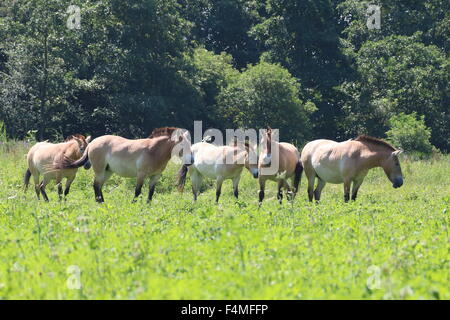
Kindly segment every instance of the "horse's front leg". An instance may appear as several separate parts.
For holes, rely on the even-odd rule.
[[[239,195],[238,187],[240,179],[240,175],[239,175],[233,178],[233,185],[234,195],[237,200]]]
[[[200,190],[201,185],[202,181],[202,177],[198,171],[194,168],[191,167],[189,170],[190,170],[190,174],[192,189],[193,197],[194,201],[197,201],[197,197]]]
[[[351,179],[350,181],[346,180],[345,182],[344,180],[344,201],[347,202],[350,200],[350,195]]]
[[[217,179],[216,186],[216,203],[218,203],[221,193],[221,190],[224,179],[222,177],[218,177]]]
[[[35,174],[34,176],[33,174],[33,179],[35,188],[35,192],[37,196],[38,200],[40,200],[40,189],[39,174]]]
[[[158,181],[161,176],[161,174],[156,174],[158,175],[155,175],[150,178],[149,191],[147,203],[150,203],[153,197],[155,191],[155,187]]]
[[[132,201],[133,203],[137,201],[137,199],[141,193],[142,191],[142,187],[145,180],[145,174],[138,174],[137,181],[135,189],[135,193],[133,201]]]
[[[282,190],[282,189],[284,185],[284,180],[279,180],[278,183],[278,187],[277,198],[280,204],[282,204],[283,195]]]
[[[351,196],[352,201],[355,201],[357,197],[357,194],[361,185],[363,181],[363,179],[356,181],[353,182],[352,191],[352,198]]]
[[[260,177],[259,180],[259,184],[260,188],[259,193],[259,205],[261,205],[263,200],[265,196],[265,186],[266,180]]]

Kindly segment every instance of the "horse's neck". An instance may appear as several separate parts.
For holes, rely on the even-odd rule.
[[[67,156],[72,159],[77,159],[81,157],[81,155],[79,151],[78,143],[74,140],[70,140],[65,143],[66,145],[63,151],[65,154]]]
[[[383,162],[386,160],[389,155],[389,153],[384,150],[365,147],[365,150],[363,151],[363,155],[362,157],[364,160],[363,166],[367,168],[368,169],[370,169],[378,167],[382,167]]]
[[[271,139],[267,141],[266,149],[267,153],[272,155],[272,153],[275,146],[275,150],[279,150],[280,147],[279,142],[275,141],[274,141]]]

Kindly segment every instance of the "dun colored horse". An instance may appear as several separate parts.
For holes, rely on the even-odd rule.
[[[183,134],[179,133],[178,128],[166,127],[154,130],[148,139],[129,140],[119,136],[107,135],[96,138],[90,144],[81,158],[76,161],[67,160],[59,162],[57,168],[76,168],[81,166],[90,161],[95,174],[94,183],[95,198],[97,202],[104,202],[102,190],[103,185],[110,177],[114,173],[124,177],[137,177],[134,200],[141,194],[142,187],[147,177],[150,180],[148,202],[152,200],[156,184],[171,158],[175,146],[180,144],[185,152],[183,155],[184,159],[184,163],[191,163],[191,158],[190,141],[188,138],[188,131]]]
[[[296,147],[291,144],[282,142],[280,143],[272,140],[272,129],[269,127],[266,132],[263,132],[262,143],[263,150],[260,154],[258,163],[260,172],[259,179],[260,190],[259,193],[259,202],[262,203],[265,195],[265,185],[267,180],[275,181],[278,185],[277,198],[281,204],[282,202],[283,195],[282,192],[283,187],[287,193],[287,197],[293,199],[297,191],[303,169],[299,159],[300,159],[300,155]],[[273,163],[277,163],[278,167],[275,174],[265,175],[261,173],[263,168],[271,165]],[[292,179],[293,191],[288,182],[288,179]],[[275,147],[276,152],[272,152],[272,147]]]
[[[351,199],[355,201],[359,189],[365,177],[370,169],[377,167],[382,167],[386,175],[393,184],[394,189],[403,186],[403,178],[398,156],[402,151],[395,148],[386,142],[379,139],[364,135],[360,135],[355,139],[339,143],[331,140],[316,140],[307,144],[302,151],[301,155],[301,159],[308,182],[308,192],[309,200],[312,201],[314,196],[316,202],[320,200],[321,193],[326,183],[340,184],[344,182],[344,198],[347,203],[350,198],[350,189],[352,182],[353,184]],[[318,184],[314,191],[315,178],[318,177]]]
[[[191,178],[193,197],[196,202],[202,181],[204,177],[216,180],[216,202],[218,202],[221,194],[222,183],[226,180],[231,179],[233,183],[234,195],[238,199],[238,186],[243,168],[246,167],[252,174],[254,178],[258,178],[257,155],[253,148],[247,143],[244,144],[236,142],[232,145],[222,146],[218,146],[204,142],[200,142],[193,145],[192,148],[194,162],[189,168],[185,165],[180,169],[178,177],[178,189],[181,193],[184,187],[188,170]]]
[[[37,197],[40,198],[40,193],[42,193],[44,200],[48,202],[48,197],[45,190],[46,185],[52,180],[56,180],[58,187],[58,193],[60,200],[62,197],[62,187],[61,182],[66,177],[66,183],[64,196],[68,195],[72,183],[76,176],[77,168],[70,168],[58,170],[48,170],[49,167],[53,167],[54,164],[66,158],[72,161],[79,159],[83,154],[91,139],[91,137],[86,138],[82,135],[76,134],[67,138],[65,142],[57,144],[46,142],[42,142],[38,143],[31,148],[27,155],[28,168],[25,174],[24,182],[25,184],[25,190],[27,190],[31,176],[33,176]],[[39,182],[40,173],[43,175],[43,181]]]

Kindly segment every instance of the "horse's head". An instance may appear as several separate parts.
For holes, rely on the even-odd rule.
[[[397,150],[392,152],[387,156],[387,157],[382,163],[382,167],[385,173],[389,179],[393,184],[394,189],[395,188],[400,188],[403,184],[403,176],[398,156],[401,152],[402,154],[402,150]]]
[[[79,134],[75,134],[67,138],[66,141],[70,141],[72,140],[76,141],[78,145],[79,153],[82,155],[85,151],[88,145],[91,140],[91,136],[88,136],[86,139],[83,135]]]
[[[262,133],[261,146],[262,144],[262,150],[260,154],[259,160],[259,164],[263,167],[267,167],[271,165],[272,158],[271,145],[272,133],[272,129],[269,127],[264,131]]]
[[[258,165],[258,160],[256,151],[254,146],[251,146],[249,142],[246,142],[245,145],[246,155],[245,162],[245,166],[250,172],[253,176],[254,178],[258,178],[259,174]]]
[[[180,129],[175,136],[174,135],[173,139],[175,142],[176,148],[174,149],[178,150],[178,155],[181,157],[183,165],[189,165],[193,164],[194,161],[193,154],[191,147],[191,143],[189,131],[182,132]]]

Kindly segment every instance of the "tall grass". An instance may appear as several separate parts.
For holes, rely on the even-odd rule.
[[[58,202],[56,188],[48,188],[50,203],[38,202],[31,190],[25,195],[22,190],[22,177],[26,167],[25,154],[29,145],[17,142],[0,151],[0,299],[107,299],[349,299],[449,299],[449,244],[450,164],[448,156],[429,161],[402,161],[406,185],[394,190],[381,170],[372,170],[362,186],[358,200],[353,203],[344,204],[342,186],[326,185],[320,205],[307,202],[304,177],[299,195],[293,204],[284,202],[280,207],[276,200],[276,186],[271,183],[264,204],[258,209],[257,197],[258,183],[245,171],[241,184],[239,201],[233,200],[231,182],[225,183],[220,204],[215,206],[213,182],[206,182],[198,203],[193,203],[191,193],[178,194],[174,185],[177,166],[171,164],[165,172],[150,206],[146,204],[145,198],[132,205],[134,181],[113,177],[104,189],[106,204],[95,204],[92,187],[92,172],[80,169],[67,201]],[[73,283],[77,283],[78,273],[72,270],[79,270],[80,289],[74,289]]]

